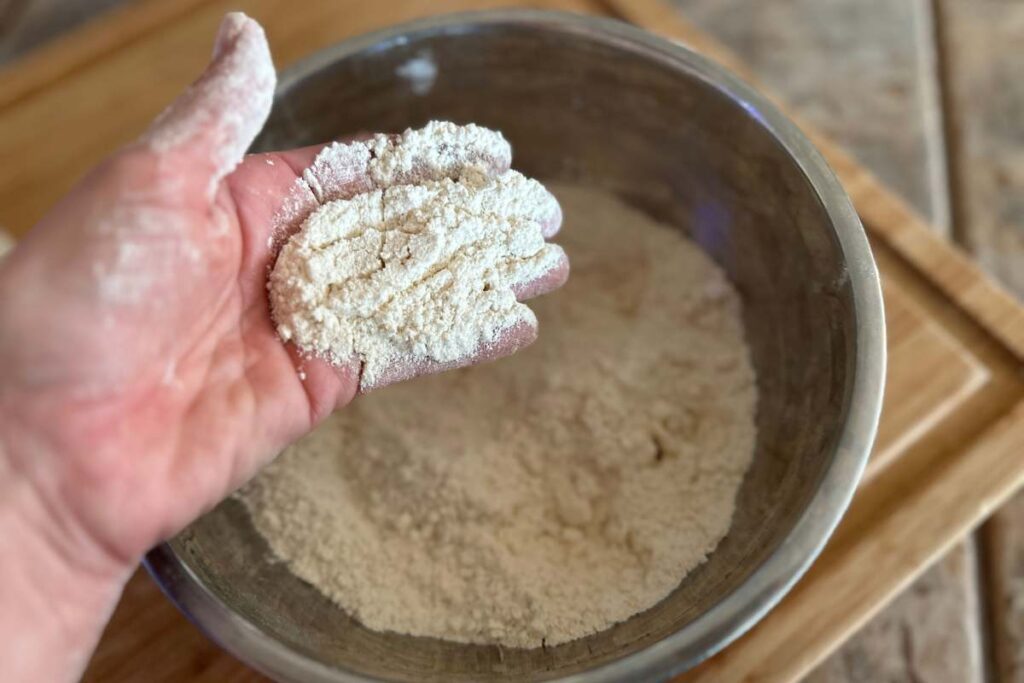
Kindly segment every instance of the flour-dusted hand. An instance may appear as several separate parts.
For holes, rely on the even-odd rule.
[[[508,169],[511,152],[467,133],[446,150],[425,148],[411,156],[388,155],[404,138],[379,136],[360,148],[304,149],[242,158],[270,112],[276,77],[263,29],[243,14],[231,14],[223,21],[208,70],[138,140],[91,171],[0,264],[0,506],[0,681],[60,681],[77,679],[124,582],[148,548],[182,528],[252,476],[279,451],[357,393],[358,369],[305,358],[281,341],[271,317],[266,284],[276,253],[292,228],[321,203],[398,183],[460,176],[470,165],[492,178]],[[512,351],[533,332],[512,327],[480,349],[480,357]],[[558,282],[515,283],[520,297],[543,291]]]
[[[400,379],[510,353],[536,337],[536,317],[520,299],[548,291],[565,281],[569,265],[561,248],[544,240],[556,232],[562,215],[555,199],[541,184],[508,169],[509,146],[500,134],[472,125],[432,122],[422,129],[326,148],[302,177],[320,201],[335,197],[316,210],[283,247],[270,279],[271,307],[282,339],[295,342],[301,350],[338,364],[359,363],[360,390],[368,390]]]

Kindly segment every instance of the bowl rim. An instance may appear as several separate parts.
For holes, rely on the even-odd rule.
[[[681,68],[748,109],[776,139],[806,177],[830,219],[845,262],[852,292],[856,335],[846,421],[841,425],[830,462],[811,500],[783,542],[734,591],[680,629],[641,650],[588,670],[550,679],[567,683],[658,680],[674,675],[707,659],[747,631],[781,600],[819,554],[847,508],[866,465],[876,432],[881,408],[886,361],[885,328],[880,280],[863,226],[840,183],[812,143],[769,100],[729,71],[685,46],[614,19],[543,10],[503,9],[446,14],[413,21],[348,39],[308,56],[281,74],[279,92],[329,64],[367,50],[381,50],[406,43],[410,34],[454,35],[476,28],[505,24],[525,26],[603,41],[673,68]],[[326,665],[305,655],[266,634],[220,600],[166,542],[149,551],[143,563],[166,596],[202,631],[232,654],[264,673],[281,680],[320,683],[363,683],[385,680]]]

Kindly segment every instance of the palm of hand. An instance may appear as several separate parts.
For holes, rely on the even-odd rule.
[[[268,50],[260,28],[240,15],[229,15],[218,36],[214,60],[204,75],[152,128],[172,143],[150,136],[101,165],[55,207],[0,268],[0,287],[19,294],[0,302],[0,356],[9,366],[0,381],[0,468],[9,465],[31,483],[62,535],[129,565],[155,541],[174,533],[250,477],[277,452],[356,394],[358,367],[333,367],[321,360],[300,358],[276,337],[264,284],[274,256],[270,239],[284,200],[302,205],[288,214],[299,219],[318,204],[310,191],[296,194],[296,180],[315,157],[318,147],[248,157],[226,178],[223,165],[239,158],[268,110],[273,84]],[[533,338],[534,329],[518,329],[464,363],[510,353]],[[565,281],[567,262],[555,271],[516,290],[521,299],[548,291]],[[393,380],[446,367],[438,365],[396,369]],[[494,172],[506,169],[511,160],[475,157]],[[233,125],[239,107],[251,109],[243,130]],[[542,227],[550,237],[561,218],[555,214]],[[333,197],[350,194],[344,180],[341,187],[329,187]],[[360,171],[347,181],[364,187]]]
[[[75,525],[117,557],[134,558],[152,542],[174,531],[239,485],[278,450],[356,394],[354,371],[299,358],[279,341],[271,323],[264,284],[272,256],[268,242],[274,214],[313,152],[301,149],[290,153],[250,157],[208,197],[202,176],[180,167],[188,159],[160,158],[146,151],[127,151],[104,165],[62,202],[16,251],[4,275],[24,293],[6,312],[0,348],[12,367],[2,386],[5,412],[23,435],[50,435],[14,466],[26,470],[68,526]],[[69,339],[62,330],[81,329],[81,336]]]
[[[284,198],[300,205],[289,212],[299,220],[318,204],[310,191],[296,193],[296,181],[320,148],[250,156],[210,192],[207,173],[196,173],[190,155],[160,155],[140,146],[116,156],[71,193],[24,242],[2,274],[29,291],[1,324],[12,333],[0,338],[0,356],[17,358],[8,391],[28,432],[52,434],[48,456],[63,461],[26,463],[55,509],[68,508],[65,516],[117,558],[135,558],[156,540],[173,533],[246,480],[282,448],[357,394],[358,366],[332,367],[322,360],[298,357],[293,347],[282,345],[271,320],[264,283],[274,255],[271,239]],[[534,329],[516,330],[465,364],[511,352],[533,339]],[[564,282],[567,265],[517,290],[522,298],[544,293]],[[447,367],[396,368],[395,379]],[[508,158],[487,161],[495,173],[508,167]],[[85,336],[73,340],[60,335],[65,329],[82,329]],[[559,215],[543,227],[549,236],[558,229]],[[333,187],[333,195],[348,195],[346,187]]]

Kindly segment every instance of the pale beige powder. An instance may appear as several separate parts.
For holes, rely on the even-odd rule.
[[[465,359],[518,324],[536,325],[531,309],[516,300],[515,288],[536,281],[557,267],[565,257],[561,249],[544,241],[544,226],[559,214],[557,202],[540,184],[508,169],[495,175],[495,168],[505,165],[511,152],[501,135],[480,127],[434,122],[422,129],[406,131],[399,139],[378,135],[368,141],[328,147],[302,176],[318,201],[326,201],[284,246],[269,279],[271,305],[280,336],[305,351],[339,363],[358,358],[362,363],[361,388],[372,388],[390,368],[427,362],[446,363]]]
[[[289,450],[242,492],[257,528],[296,575],[310,582],[370,628],[455,640],[528,647],[559,643],[599,631],[657,603],[714,549],[729,527],[737,491],[753,452],[756,390],[735,292],[715,265],[677,232],[657,224],[603,192],[555,187],[567,220],[561,236],[574,268],[567,286],[534,304],[543,329],[535,345],[509,359],[398,385],[359,399]]]

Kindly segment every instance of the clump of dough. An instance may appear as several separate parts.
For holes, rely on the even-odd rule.
[[[366,191],[325,203],[309,217],[283,247],[268,282],[273,316],[281,339],[293,342],[302,350],[340,364],[357,359],[362,363],[361,388],[368,389],[381,382],[391,369],[429,363],[455,363],[471,358],[479,349],[519,325],[536,326],[534,314],[515,297],[517,289],[536,281],[558,267],[565,257],[561,249],[544,241],[544,227],[560,215],[556,199],[537,182],[500,166],[510,157],[507,143],[498,133],[477,127],[435,122],[420,130],[406,132],[397,140],[380,135],[368,141],[328,147],[306,175],[317,198],[337,195],[339,186],[355,186]]]

